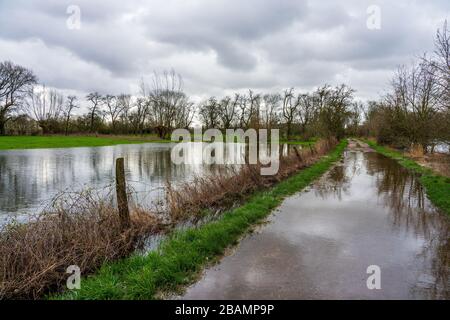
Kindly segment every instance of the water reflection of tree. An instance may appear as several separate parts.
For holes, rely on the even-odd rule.
[[[347,174],[346,165],[338,164],[329,171],[324,178],[319,181],[314,187],[315,194],[319,196],[323,199],[325,199],[331,195],[332,195],[340,200],[342,199],[342,194],[348,191],[349,187],[349,183],[351,179]]]
[[[434,281],[428,290],[421,290],[428,294],[429,298],[439,298],[450,299],[450,293],[449,273],[450,265],[450,244],[449,237],[450,235],[448,225],[442,224],[441,229],[437,231],[435,236],[431,240],[428,245],[424,250],[422,254],[425,261],[428,257],[431,261],[431,272],[434,278]]]
[[[341,201],[343,193],[349,194],[351,180],[360,173],[362,166],[362,153],[358,152],[352,152],[346,151],[343,161],[337,164],[326,174],[324,178],[319,180],[314,187],[314,189],[317,195],[324,199],[331,195],[332,195]]]
[[[30,202],[34,202],[39,196],[41,192],[36,183],[37,178],[35,177],[28,176],[26,172],[21,172],[20,168],[25,164],[26,165],[27,161],[24,157],[18,156],[9,157],[5,156],[0,156],[0,211],[4,211],[12,213],[26,206]],[[45,193],[45,186],[42,187]]]
[[[400,228],[412,229],[413,233],[422,235],[424,238],[429,239],[433,230],[441,222],[440,215],[435,212],[434,208],[426,198],[424,191],[418,177],[399,165],[394,161],[380,155],[371,153],[367,155],[373,159],[367,159],[367,167],[368,173],[375,176],[377,195],[390,210],[393,226]]]
[[[391,159],[373,153],[366,156],[367,173],[375,176],[378,196],[389,209],[390,217],[395,228],[413,232],[418,237],[422,238],[425,242],[423,249],[420,255],[426,268],[428,268],[433,279],[424,285],[422,280],[421,287],[416,287],[413,291],[420,291],[421,297],[425,295],[431,298],[449,298],[448,277],[450,266],[449,256],[450,248],[449,238],[450,232],[448,217],[433,206],[426,197],[424,189],[420,183],[418,176],[410,172]],[[421,283],[420,278],[416,282]]]
[[[15,151],[0,153],[0,212],[11,214],[16,211],[34,213],[51,201],[53,197],[63,191],[80,191],[86,188],[101,189],[114,182],[114,160],[118,157],[125,157],[128,184],[135,193],[132,197],[143,204],[149,204],[155,199],[163,196],[161,189],[168,180],[174,184],[180,182],[187,181],[198,175],[207,174],[226,166],[205,165],[201,163],[202,149],[202,144],[192,144],[187,151],[198,162],[191,164],[185,164],[175,165],[171,160],[171,155],[170,145],[134,145],[94,148],[77,148]]]

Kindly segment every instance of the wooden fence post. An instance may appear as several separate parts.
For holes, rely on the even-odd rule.
[[[116,192],[119,214],[121,225],[123,229],[129,228],[130,224],[130,219],[126,189],[125,175],[124,164],[124,158],[116,158]]]
[[[250,148],[249,143],[250,145],[250,140],[248,144],[246,143],[245,142],[245,137],[244,140],[245,145],[244,156],[244,161],[247,167],[248,166],[250,165],[249,160],[249,156]]]

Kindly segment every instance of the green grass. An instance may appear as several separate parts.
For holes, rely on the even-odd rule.
[[[316,142],[316,140],[300,141],[285,140],[281,140],[280,143],[285,143],[289,145],[293,145],[308,146],[313,146]]]
[[[431,169],[422,166],[418,164],[413,160],[405,156],[401,153],[392,149],[379,145],[372,141],[368,140],[363,140],[373,149],[382,154],[399,162],[399,164],[408,169],[420,174],[420,182],[425,187],[427,195],[431,202],[446,213],[450,215],[450,178],[435,174]]]
[[[0,150],[23,149],[48,148],[84,147],[92,147],[125,144],[145,143],[152,142],[171,142],[167,140],[161,140],[154,136],[101,136],[97,137],[93,136],[62,136],[57,135],[53,136],[0,136]]]
[[[150,135],[138,136],[139,135],[109,136],[70,136],[53,135],[49,136],[0,136],[0,150],[28,149],[47,148],[89,147],[108,146],[112,145],[147,143],[152,142],[163,143],[172,142],[169,140],[163,140],[154,135]],[[285,143],[306,146],[313,145],[316,140],[310,140],[308,141],[280,141],[280,143]]]
[[[195,281],[203,268],[212,262],[219,260],[227,247],[237,244],[241,236],[253,225],[259,222],[281,203],[284,198],[301,190],[328,170],[331,165],[340,158],[348,141],[342,141],[333,151],[313,165],[301,171],[267,191],[256,193],[243,205],[226,213],[217,220],[198,227],[174,233],[160,245],[158,249],[144,256],[135,255],[117,262],[105,264],[96,274],[83,278],[80,290],[68,292],[62,295],[51,297],[58,299],[155,299],[160,292],[176,292],[181,288]]]

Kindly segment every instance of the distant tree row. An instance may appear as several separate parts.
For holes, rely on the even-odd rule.
[[[81,115],[74,116],[74,111],[79,108],[79,98],[73,95],[65,97],[62,93],[54,89],[50,89],[37,83],[37,78],[32,71],[8,61],[0,63],[0,135],[9,134],[103,133],[124,134],[140,134],[152,132],[156,133],[162,138],[167,138],[174,128],[187,128],[191,125],[194,115],[194,106],[183,91],[183,82],[181,76],[172,71],[161,74],[154,74],[149,86],[143,79],[140,84],[140,94],[136,97],[126,94],[101,94],[97,92],[90,93],[85,97],[88,107],[88,111]]]
[[[89,93],[84,99],[88,106],[87,112],[75,116],[74,111],[79,108],[80,99],[75,96],[65,96],[57,91],[38,84],[37,78],[32,71],[8,61],[0,63],[0,135],[9,134],[97,133],[126,134],[156,133],[160,138],[168,138],[174,128],[191,128],[195,114],[203,127],[224,129],[233,128],[254,128],[281,129],[283,138],[290,139],[300,136],[304,138],[323,136],[341,138],[347,135],[362,135],[375,136],[379,142],[405,148],[418,145],[425,152],[432,150],[436,143],[450,141],[450,32],[446,24],[436,32],[434,53],[425,55],[411,66],[400,66],[392,81],[390,91],[378,101],[371,101],[365,105],[355,100],[353,89],[344,84],[334,87],[325,85],[311,92],[299,92],[289,88],[280,93],[258,93],[252,90],[219,98],[211,97],[194,106],[183,90],[183,81],[180,75],[172,71],[153,75],[149,83],[141,79],[139,95]]]
[[[168,138],[174,128],[190,128],[196,111],[203,127],[224,129],[231,128],[280,128],[286,138],[291,139],[294,135],[313,136],[319,135],[343,137],[346,129],[357,119],[356,110],[357,105],[353,98],[354,90],[344,85],[333,87],[326,85],[311,93],[295,93],[293,87],[281,93],[272,93],[262,94],[249,90],[247,94],[238,93],[219,99],[212,97],[196,106],[191,102],[183,90],[182,77],[173,71],[160,74],[154,74],[149,85],[142,79],[140,85],[140,95],[133,97],[127,94],[112,95],[95,92],[90,93],[85,97],[88,107],[88,111],[81,115],[74,116],[74,111],[79,108],[79,99],[75,96],[65,96],[56,90],[37,84],[37,79],[33,72],[10,62],[2,62],[0,66],[0,134],[110,133],[117,134],[132,134],[155,133],[162,138]]]
[[[291,139],[295,136],[306,138],[314,136],[334,136],[340,139],[354,126],[359,125],[358,109],[360,105],[354,98],[354,90],[343,84],[336,87],[325,85],[310,93],[296,93],[293,88],[285,90],[281,93],[270,93],[262,94],[249,90],[247,94],[236,94],[219,99],[212,97],[201,103],[198,109],[200,121],[205,128],[218,128],[222,129],[233,128],[265,128],[269,129],[277,128],[282,130],[283,136],[287,139]]]

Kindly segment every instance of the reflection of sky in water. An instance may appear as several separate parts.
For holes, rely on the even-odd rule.
[[[426,197],[417,177],[391,159],[374,152],[346,151],[345,158],[305,190],[287,198],[270,218],[269,222],[241,241],[237,250],[222,259],[219,265],[207,270],[201,280],[188,289],[183,299],[399,299],[446,299],[450,298],[449,265],[449,217],[436,209]],[[366,283],[368,275],[366,271],[369,265],[378,265],[381,269],[381,290],[368,290]]]
[[[434,152],[443,153],[450,153],[450,144],[441,142],[442,143],[438,142],[434,147]],[[429,148],[430,150],[432,149],[430,148]]]
[[[200,143],[188,143],[186,149],[187,164],[176,165],[171,162],[170,153],[174,144],[149,143],[98,147],[21,150],[0,151],[0,217],[39,212],[45,206],[58,194],[65,191],[78,191],[90,188],[101,190],[113,185],[115,174],[115,159],[119,157],[125,157],[126,175],[129,187],[135,192],[134,198],[141,204],[148,205],[157,198],[161,198],[166,180],[175,183],[187,181],[197,175],[206,174],[215,170],[218,166],[203,164],[202,160],[204,144]],[[224,150],[224,164],[231,164],[244,158],[245,144],[221,144]]]

